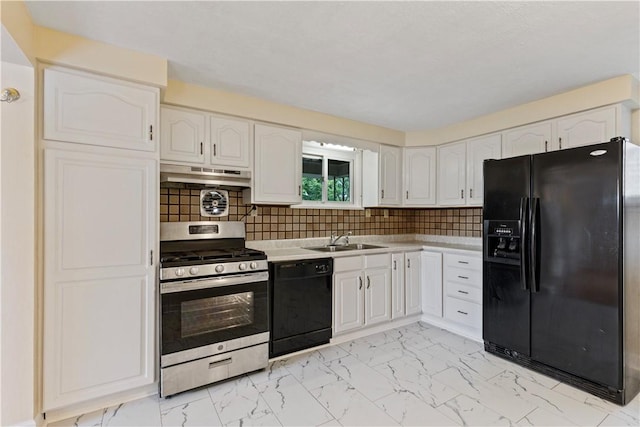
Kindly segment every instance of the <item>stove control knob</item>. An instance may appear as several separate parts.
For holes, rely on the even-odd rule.
[[[196,267],[191,267],[189,271],[191,275],[195,275],[198,274],[199,269]]]
[[[179,277],[183,276],[185,272],[183,268],[177,268],[175,271],[175,276]]]
[[[240,271],[241,270],[242,271],[247,269],[247,265],[244,263],[240,263],[238,267]]]
[[[258,264],[255,262],[251,262],[250,264],[250,268],[252,269],[256,269],[258,268]]]
[[[222,265],[216,265],[215,270],[218,273],[222,273],[224,270],[224,266]]]

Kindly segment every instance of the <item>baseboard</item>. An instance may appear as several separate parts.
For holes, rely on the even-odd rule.
[[[106,396],[66,407],[48,411],[44,414],[41,414],[46,424],[53,423],[62,420],[78,416],[113,406],[154,395],[158,395],[158,382],[146,386]]]
[[[421,314],[417,314],[387,322],[351,331],[335,336],[331,340],[330,344],[339,344],[370,335],[415,323],[421,320]]]
[[[435,317],[427,314],[423,314],[420,320],[425,323],[447,330],[453,333],[464,337],[471,340],[479,343],[483,343],[482,335],[482,331],[479,330],[457,325],[456,323],[445,320],[447,319]]]

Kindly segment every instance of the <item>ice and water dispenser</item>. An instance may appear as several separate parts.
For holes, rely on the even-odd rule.
[[[485,260],[490,261],[501,262],[510,264],[519,262],[521,258],[521,250],[520,221],[485,221],[484,228],[485,238]]]

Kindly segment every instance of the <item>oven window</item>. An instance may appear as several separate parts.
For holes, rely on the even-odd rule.
[[[250,325],[254,322],[254,312],[255,312],[253,292],[245,292],[235,294],[211,297],[189,301],[185,301],[181,303],[181,334],[182,338],[190,337],[243,326]]]

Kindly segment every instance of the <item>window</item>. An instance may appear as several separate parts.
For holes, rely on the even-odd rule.
[[[303,145],[302,172],[302,197],[304,206],[325,207],[329,208],[344,207],[360,207],[355,201],[356,197],[354,178],[356,174],[356,168],[359,168],[358,152],[351,148],[346,147],[339,149],[326,148],[328,144],[306,141]]]

